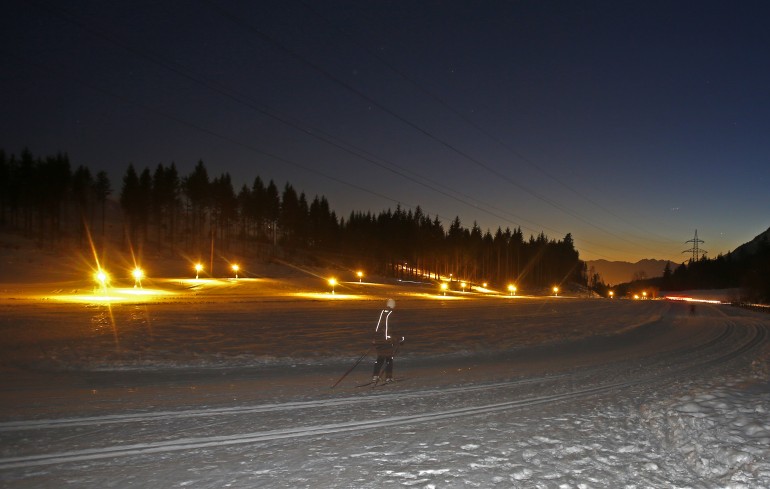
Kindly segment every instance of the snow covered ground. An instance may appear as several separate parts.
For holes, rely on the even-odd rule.
[[[516,297],[493,293],[451,293],[445,296],[428,284],[343,281],[332,294],[322,277],[265,278],[148,281],[140,291],[131,287],[102,291],[75,281],[48,283],[5,283],[0,288],[0,484],[4,487],[213,487],[333,487],[356,488],[403,487],[639,488],[770,487],[770,344],[767,315],[722,305],[700,304],[692,315],[688,305],[661,301],[633,301],[548,297]],[[386,297],[397,299],[392,326],[408,337],[396,360],[396,383],[379,387],[356,387],[371,376],[371,355],[335,388],[330,388],[364,351]]]

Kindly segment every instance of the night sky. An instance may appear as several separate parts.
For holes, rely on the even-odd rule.
[[[27,1],[4,2],[0,54],[0,148],[17,155],[27,146],[37,157],[67,151],[73,164],[108,171],[117,197],[128,163],[140,170],[174,162],[184,176],[202,159],[212,178],[229,171],[237,191],[258,176],[283,188],[287,181],[309,198],[323,194],[340,217],[347,218],[351,210],[379,212],[398,206],[439,217],[446,229],[457,215],[466,229],[478,223],[482,231],[521,227],[526,237],[542,232],[558,240],[571,232],[582,259],[638,260],[647,257],[684,262],[696,228],[710,257],[730,251],[770,227],[770,3],[763,1],[590,1],[436,1],[288,0],[266,1]]]

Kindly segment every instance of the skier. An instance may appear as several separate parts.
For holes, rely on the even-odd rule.
[[[378,382],[383,365],[385,366],[386,383],[392,382],[393,362],[393,357],[396,349],[395,344],[396,340],[389,329],[388,319],[395,307],[395,301],[389,298],[386,303],[386,307],[380,312],[380,316],[376,327],[374,333],[372,342],[377,352],[377,358],[374,365],[372,382]],[[404,343],[405,338],[402,336],[397,339],[399,346]]]

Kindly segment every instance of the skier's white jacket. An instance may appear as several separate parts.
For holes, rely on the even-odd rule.
[[[383,309],[380,314],[377,325],[374,332],[373,339],[373,343],[378,344],[392,344],[392,341],[389,330],[388,319],[391,313],[393,312],[392,309]]]

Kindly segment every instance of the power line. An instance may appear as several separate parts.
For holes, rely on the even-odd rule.
[[[197,76],[176,62],[172,62],[133,47],[100,30],[94,29],[60,8],[46,6],[58,16],[76,25],[87,32],[145,59],[184,78],[213,91],[263,115],[301,132],[308,136],[319,140],[422,186],[466,205],[474,209],[481,210],[501,220],[516,225],[521,225],[467,200],[473,200],[486,207],[511,214],[458,191],[450,189],[424,176],[420,175],[390,161],[378,159],[363,149],[349,143],[341,142],[321,129],[314,127],[306,127],[279,114],[273,109],[257,104],[247,97],[237,93],[219,84]],[[521,221],[529,221],[523,217],[510,214]],[[447,192],[456,193],[464,198],[460,198]],[[537,229],[529,228],[530,232],[537,233]],[[387,199],[398,202],[396,198]],[[40,7],[45,5],[36,2]],[[408,173],[418,178],[410,177]],[[558,231],[545,227],[551,231]]]
[[[637,243],[604,228],[586,219],[580,215],[554,201],[546,196],[519,183],[450,143],[440,138],[429,131],[388,108],[307,58],[288,48],[273,37],[220,7],[209,0],[201,0],[223,16],[292,58],[310,67],[326,78],[334,82],[391,116],[427,137],[512,185],[538,199],[596,229],[627,243],[637,245]]]
[[[420,92],[432,99],[445,109],[519,159],[584,200],[624,223],[642,232],[646,235],[654,234],[629,222],[623,217],[587,196],[515,149],[501,139],[482,127],[470,118],[430,90],[425,87],[403,71],[399,69],[378,54],[361,43],[357,42],[353,34],[348,30],[339,27],[315,9],[307,2],[303,0],[296,0],[332,28],[346,36],[350,40],[355,42],[356,47],[362,50],[369,56],[375,59],[394,73],[412,85]],[[667,242],[672,242],[669,238],[657,235],[660,238]]]
[[[56,14],[90,33],[144,58],[185,78],[201,85],[264,115],[347,152],[443,195],[476,209],[481,210],[502,220],[509,220],[496,213],[450,194],[436,187],[446,187],[391,162],[387,164],[400,169],[398,171],[388,167],[364,150],[348,144],[334,141],[332,137],[317,129],[310,130],[277,114],[273,110],[258,106],[249,99],[217,84],[193,75],[183,67],[176,63],[171,63],[121,42],[103,32],[91,28],[60,9],[46,6]],[[130,101],[120,96],[88,83],[83,80],[79,80],[82,84],[121,99],[125,102],[131,103],[151,112],[174,120],[179,123],[277,160],[291,164],[306,171],[372,194],[393,202],[401,203],[401,199],[396,199],[323,173],[282,157],[236,140],[168,113]],[[466,157],[472,159],[470,155],[464,153],[383,107],[375,101],[362,94],[327,72],[320,69],[334,80],[381,108],[395,117]],[[467,199],[477,200],[460,192],[449,189],[449,192],[453,192]],[[559,208],[558,204],[549,201],[544,195],[540,199]],[[481,201],[476,201],[487,207],[505,212]],[[405,173],[415,175],[425,181],[419,181]],[[314,67],[314,64],[299,56],[300,59]],[[478,164],[494,172],[479,161]],[[586,249],[599,256],[602,254]],[[526,220],[518,216],[514,216],[521,220]],[[317,136],[324,133],[325,137]],[[512,181],[513,185],[519,185]],[[429,185],[426,181],[434,185]]]
[[[478,200],[461,192],[449,188],[424,176],[420,175],[392,162],[378,158],[365,150],[349,143],[341,142],[321,129],[314,127],[308,127],[279,114],[275,110],[256,103],[248,97],[233,91],[219,84],[193,74],[178,63],[169,61],[127,44],[104,32],[83,23],[62,9],[48,6],[54,13],[89,33],[145,59],[188,80],[200,85],[280,123],[299,131],[308,136],[321,141],[415,183],[473,208],[487,213],[494,217],[515,225],[522,225],[467,200],[474,200],[484,206],[513,216],[521,221],[527,221],[534,225],[531,221]],[[390,197],[386,200],[400,203],[400,200]],[[524,227],[532,232],[537,233],[537,229]],[[206,132],[212,132],[204,128],[198,128]],[[460,198],[448,192],[454,193],[464,198]],[[168,117],[175,117],[168,114],[163,114]],[[178,118],[178,122],[186,123]],[[408,173],[418,178],[410,177]],[[556,230],[544,228],[555,232]],[[36,2],[40,6],[44,5]]]

